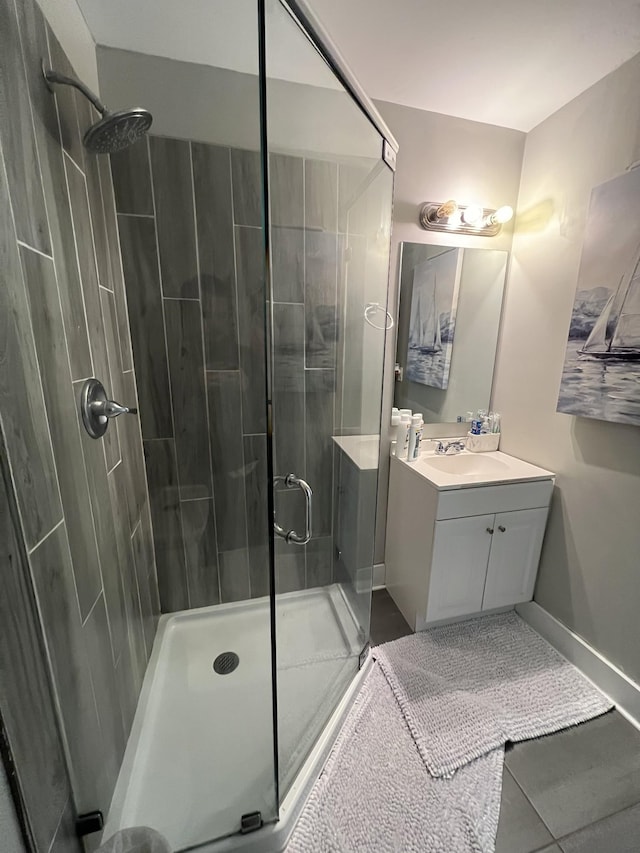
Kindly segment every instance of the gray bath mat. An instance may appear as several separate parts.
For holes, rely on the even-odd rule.
[[[551,733],[598,716],[612,708],[612,703],[589,682],[565,659],[512,611],[435,628],[376,647],[374,654],[394,693],[421,755],[430,773],[437,777],[446,776],[509,741],[519,741]]]
[[[313,788],[287,848],[287,853],[489,853],[494,850],[499,815],[502,777],[503,749],[499,748],[461,769],[450,779],[435,779],[427,772],[392,691],[378,666],[374,664],[343,727],[321,776]]]

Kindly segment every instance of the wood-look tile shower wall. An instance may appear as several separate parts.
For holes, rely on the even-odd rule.
[[[264,318],[265,302],[260,160],[259,153],[151,135],[148,142],[111,157],[141,409],[141,421],[153,518],[161,604],[164,612],[262,596],[268,592],[266,427]],[[294,472],[310,481],[315,495],[314,540],[301,549],[278,542],[277,591],[283,592],[321,585],[332,581],[332,528],[333,434],[336,367],[338,249],[337,218],[338,165],[277,154],[271,158],[275,308],[275,356],[276,464],[278,473]],[[276,504],[281,525],[301,529],[303,502],[300,492],[280,492]]]
[[[152,532],[139,421],[127,416],[111,424],[105,440],[93,441],[81,427],[77,401],[84,378],[98,376],[115,399],[136,406],[136,390],[109,159],[89,154],[82,146],[81,135],[98,117],[86,100],[72,89],[60,87],[53,96],[42,79],[42,58],[65,75],[74,72],[34,0],[0,0],[0,414],[24,547],[39,612],[74,783],[75,803],[79,810],[108,809],[152,645],[159,608]],[[8,680],[0,679],[0,701],[25,798],[35,823],[38,849],[48,850],[65,806],[49,775],[32,772],[43,756],[22,747],[30,742],[24,733],[45,724],[46,708],[29,700],[36,694],[11,695]],[[27,675],[38,672],[27,654],[38,652],[27,634],[26,598],[18,595],[4,602],[14,617],[0,628],[24,633],[21,644],[26,659],[17,661],[8,654],[11,646],[0,641],[0,663],[5,674],[20,664]],[[73,847],[58,837],[56,851]],[[12,550],[6,560],[18,560]]]

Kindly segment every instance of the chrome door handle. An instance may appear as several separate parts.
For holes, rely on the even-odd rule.
[[[312,534],[312,490],[306,481],[297,477],[295,474],[291,473],[283,477],[279,476],[274,478],[274,487],[281,482],[288,488],[298,488],[304,493],[306,506],[305,513],[305,532],[302,536],[292,529],[287,531],[278,524],[275,518],[275,510],[274,513],[274,530],[277,535],[284,539],[289,544],[295,544],[304,545],[310,541]]]

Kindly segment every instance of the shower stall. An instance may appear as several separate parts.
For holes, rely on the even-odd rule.
[[[100,283],[107,359],[93,358],[93,373],[112,398],[135,410],[110,423],[103,438],[82,438],[85,457],[103,443],[113,520],[117,563],[100,554],[103,599],[115,677],[112,689],[88,666],[105,759],[93,785],[80,704],[66,708],[64,655],[57,656],[41,592],[36,588],[76,811],[103,814],[105,839],[123,827],[149,826],[164,834],[175,851],[206,845],[213,849],[279,850],[329,748],[368,657],[385,335],[392,322],[386,308],[396,143],[307,5],[291,0],[221,0],[156,3],[153,26],[125,0],[111,3],[107,14],[92,0],[78,0],[97,45],[100,99],[115,109],[134,104],[154,117],[147,134],[130,147],[110,155],[64,150],[67,190],[86,173],[94,255],[101,278],[99,219],[105,217],[107,246],[118,246],[123,290]],[[65,98],[74,99],[80,135],[97,120],[80,95],[55,87],[63,147]],[[108,587],[111,570],[121,588],[122,643],[116,648],[117,627]],[[49,34],[50,63],[59,75],[74,74]],[[104,504],[94,499],[89,467],[93,525],[98,536]],[[95,162],[103,205],[94,211],[91,177]],[[110,701],[120,709],[113,751],[110,746]],[[70,362],[76,403],[86,374]],[[92,618],[89,593],[80,604],[83,630]],[[83,240],[71,200],[78,260]],[[66,526],[72,539],[74,517],[65,505]],[[68,690],[80,690],[83,676],[74,674]],[[128,577],[123,567],[132,550],[134,573]],[[122,524],[135,530],[130,542],[120,534]]]
[[[132,97],[150,109],[155,119],[148,142],[112,156],[113,169],[154,532],[162,619],[106,831],[143,824],[159,829],[178,850],[278,820],[279,809],[315,743],[357,673],[366,651],[369,629],[393,173],[383,159],[384,137],[341,80],[295,9],[274,1],[262,6],[234,1],[218,5],[219,39],[243,51],[244,72],[219,68],[213,55],[201,78],[181,91],[185,121],[175,119],[162,75],[188,74],[193,68],[145,69],[146,56],[137,56],[135,74],[112,50],[102,57],[103,92],[110,102]],[[157,316],[150,317],[149,286],[142,286],[145,252],[153,253],[154,235],[161,269]],[[225,33],[229,19],[243,30]]]

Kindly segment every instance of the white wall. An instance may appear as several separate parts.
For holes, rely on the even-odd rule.
[[[463,203],[477,200],[486,206],[496,208],[507,203],[516,207],[525,137],[522,132],[379,101],[375,104],[400,145],[395,183],[389,302],[389,311],[397,318],[399,290],[398,249],[400,241],[406,241],[510,250],[512,238],[512,224],[508,224],[499,236],[494,238],[460,236],[453,238],[444,233],[424,231],[417,222],[420,205],[426,200],[439,201],[454,198]],[[394,394],[395,333],[387,336],[381,453],[375,563],[383,562],[386,520],[389,446],[387,431]],[[439,427],[439,435],[446,431]]]
[[[102,98],[113,110],[134,104],[146,107],[153,115],[152,133],[221,145],[258,150],[260,143],[260,116],[257,53],[255,74],[243,73],[209,65],[187,62],[99,45],[97,51]],[[276,151],[331,157],[364,158],[375,162],[380,158],[381,144],[377,134],[345,91],[269,78],[267,86],[269,148]]]
[[[67,55],[76,73],[91,90],[99,92],[98,73],[96,59],[96,50],[95,43],[76,0],[37,0],[44,15]]]
[[[556,404],[573,302],[591,187],[621,173],[640,157],[640,54],[540,124],[527,136],[514,242],[494,389],[494,404],[503,414],[503,450],[557,472],[558,479],[535,597],[540,604],[635,679],[640,677],[640,428],[556,414]]]
[[[98,64],[102,97],[113,110],[133,104],[143,106],[151,112],[153,117],[152,134],[161,135],[258,150],[260,143],[259,83],[257,74],[249,74],[200,64],[183,62],[162,57],[99,45],[97,49]]]

